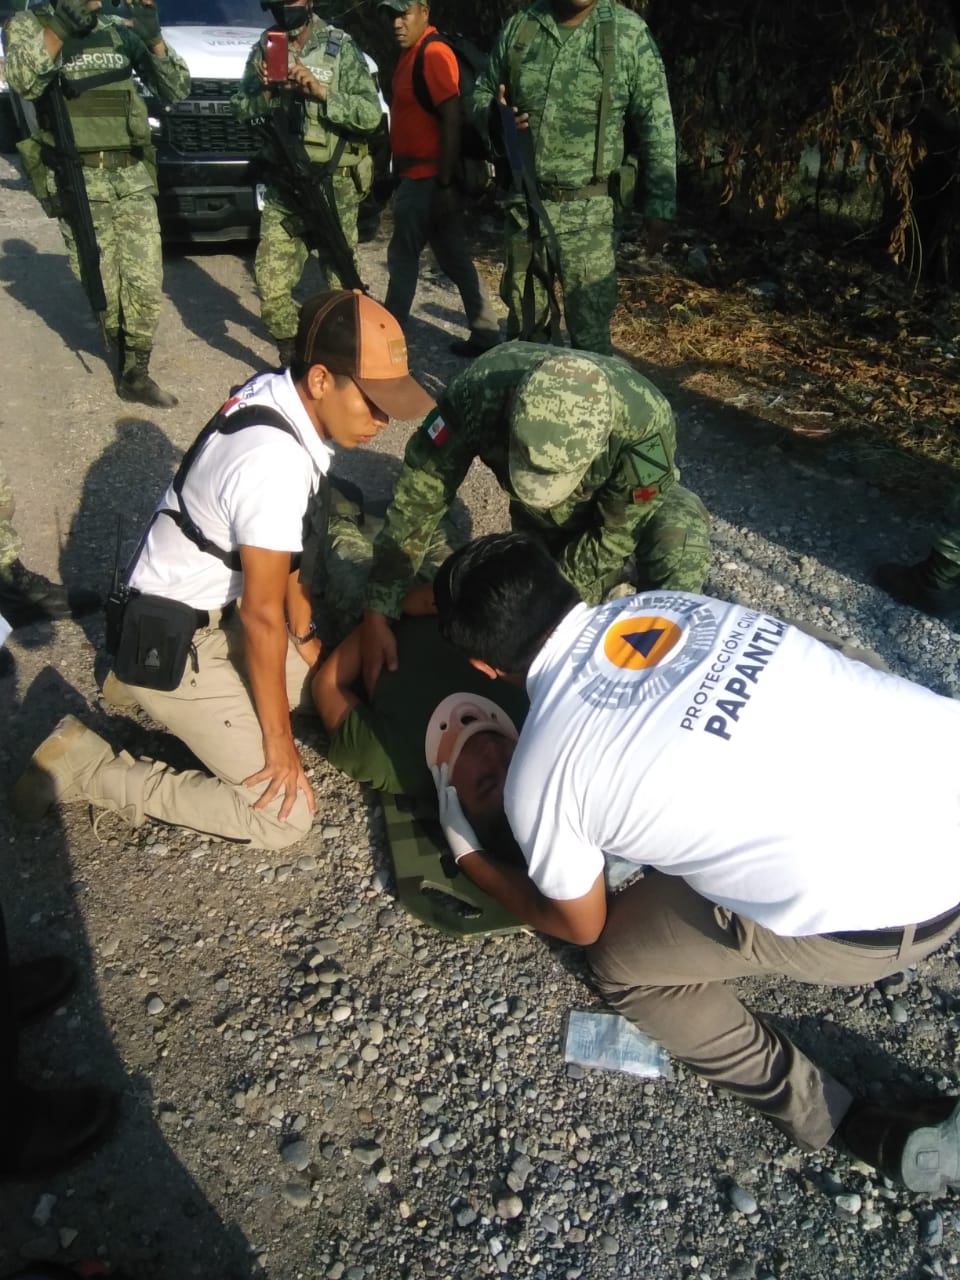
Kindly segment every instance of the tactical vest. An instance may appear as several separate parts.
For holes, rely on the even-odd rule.
[[[306,97],[304,104],[303,140],[311,162],[321,164],[330,162],[343,136],[329,129],[326,118],[321,114],[322,105],[316,98]],[[299,55],[300,59],[334,97],[339,90],[340,76],[340,56],[345,33],[337,28],[329,27],[323,44]],[[356,166],[369,150],[365,141],[348,139],[337,161],[337,168]]]
[[[64,43],[62,54],[62,83],[77,148],[80,152],[128,150],[132,147],[149,146],[151,139],[146,106],[134,86],[131,63],[124,49],[118,28],[113,24],[100,21],[92,33],[82,39],[73,36]]]

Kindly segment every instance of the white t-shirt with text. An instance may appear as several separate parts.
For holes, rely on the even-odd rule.
[[[592,609],[580,604],[566,616],[538,654],[526,679],[531,705],[508,776],[505,799],[510,824],[526,856],[531,879],[548,898],[566,900],[585,895],[602,871],[606,852],[683,877],[696,892],[785,936],[894,927],[935,918],[960,900],[960,703],[854,661],[781,621],[745,607],[693,595],[661,591],[641,594]]]

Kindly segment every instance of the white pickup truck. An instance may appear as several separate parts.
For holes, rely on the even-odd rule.
[[[159,212],[165,240],[217,241],[256,238],[259,226],[258,190],[249,167],[258,146],[250,128],[235,118],[230,101],[241,77],[250,48],[271,19],[258,0],[158,0],[164,36],[188,64],[192,82],[190,95],[184,102],[164,108],[150,103],[151,121],[158,160]],[[11,151],[17,139],[31,131],[32,108],[9,93],[0,67],[0,150]],[[0,21],[16,10],[31,7],[21,0],[0,0]],[[381,93],[385,123],[374,149],[383,155],[386,147],[387,109]],[[124,14],[123,0],[104,0],[104,12]],[[361,210],[361,223],[375,215],[376,210]],[[376,64],[367,55],[367,62],[379,86]]]

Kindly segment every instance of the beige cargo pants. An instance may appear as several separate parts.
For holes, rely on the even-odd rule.
[[[258,772],[264,765],[262,736],[244,663],[243,633],[238,611],[233,610],[221,624],[217,614],[211,615],[211,625],[195,633],[197,671],[189,660],[180,686],[168,693],[113,682],[113,695],[126,693],[157,722],[183,742],[214,776],[196,770],[178,771],[159,761],[135,761],[124,752],[108,768],[122,787],[123,808],[135,822],[144,816],[266,849],[280,849],[298,841],[310,830],[312,819],[302,794],[285,822],[279,822],[280,796],[259,813],[252,808],[268,784],[244,788],[242,780]],[[287,690],[290,709],[314,712],[309,687],[309,669],[291,642],[288,646],[286,669]],[[121,773],[121,763],[129,767]]]
[[[825,985],[866,984],[911,965],[933,953],[958,930],[956,919],[919,944],[913,942],[913,927],[905,929],[899,946],[854,945],[824,936],[782,937],[699,896],[680,878],[651,871],[611,900],[604,930],[587,954],[598,988],[609,1004],[707,1081],[729,1091],[771,1119],[799,1146],[812,1151],[827,1144],[852,1102],[851,1092],[808,1058],[778,1029],[746,1009],[728,980],[748,976],[785,976],[802,982]]]

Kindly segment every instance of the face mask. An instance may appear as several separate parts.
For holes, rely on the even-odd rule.
[[[287,32],[295,31],[308,21],[310,15],[308,6],[267,3],[261,0],[261,8],[269,10],[272,15],[276,29]]]

